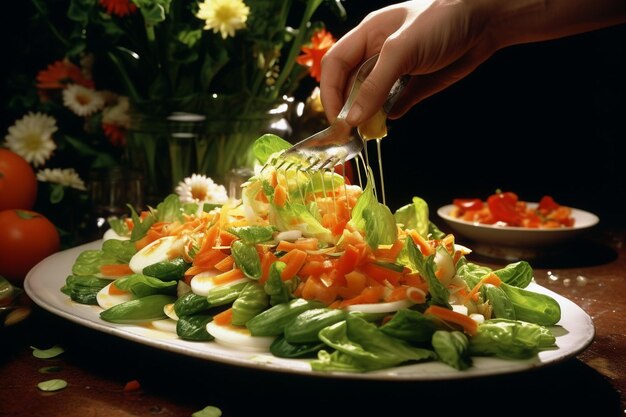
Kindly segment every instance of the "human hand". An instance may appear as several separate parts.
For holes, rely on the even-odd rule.
[[[336,117],[344,103],[351,74],[368,57],[380,52],[377,64],[362,85],[359,93],[346,120],[351,125],[355,126],[371,118],[382,106],[394,82],[403,75],[410,73],[412,77],[389,115],[390,119],[400,117],[414,105],[433,94],[444,89],[467,75],[494,53],[498,46],[490,40],[487,31],[487,15],[480,6],[481,0],[416,0],[386,7],[370,14],[356,27],[339,40],[324,57],[322,62],[321,95],[327,117],[330,121]]]

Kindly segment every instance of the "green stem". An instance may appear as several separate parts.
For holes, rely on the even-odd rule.
[[[48,27],[53,34],[58,40],[58,41],[62,43],[64,47],[69,48],[69,42],[58,30],[52,23],[50,18],[46,18],[46,23]],[[47,12],[43,9],[41,7],[38,1],[32,0],[31,2],[35,7],[40,14],[47,15]]]
[[[135,88],[126,70],[116,55],[109,51],[108,50],[107,55],[117,69],[120,74],[127,93],[131,99],[133,101],[137,102],[141,100],[140,94],[138,92]]]
[[[307,3],[306,8],[301,19],[297,34],[294,39],[284,66],[275,84],[274,89],[272,94],[272,98],[276,99],[278,95],[296,63],[296,58],[304,41],[304,36],[306,32],[306,28],[313,14],[323,0],[309,0]]]

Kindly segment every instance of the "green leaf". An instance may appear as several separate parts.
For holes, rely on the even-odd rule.
[[[265,164],[272,155],[276,153],[290,148],[292,144],[273,134],[264,134],[253,143],[253,152],[255,157],[261,164]]]
[[[465,370],[472,366],[472,360],[469,351],[469,341],[466,335],[459,331],[453,331],[437,330],[432,337],[432,345],[439,359],[443,362],[459,370]]]
[[[244,288],[238,298],[234,302],[232,308],[232,325],[245,325],[250,320],[266,309],[269,305],[268,297],[261,286],[255,282],[249,282]]]
[[[153,277],[141,274],[134,274],[119,278],[115,282],[115,286],[124,291],[131,292],[135,297],[139,298],[154,294],[165,293],[174,294],[177,285],[177,281],[164,281],[158,278]]]
[[[239,227],[228,228],[228,232],[233,234],[237,236],[243,242],[247,244],[255,244],[268,241],[273,238],[273,234],[277,229],[273,226],[243,226]]]
[[[427,238],[429,233],[430,224],[429,219],[429,211],[427,203],[421,197],[413,197],[412,203],[399,208],[394,215],[397,223],[403,224],[403,229],[415,229],[422,237]]]
[[[47,349],[39,349],[35,347],[31,346],[33,356],[40,359],[48,359],[56,357],[62,354],[65,350],[60,346],[56,345],[51,348]]]
[[[533,278],[533,270],[527,261],[520,261],[518,262],[509,264],[503,268],[493,271],[501,280],[507,284],[522,288],[528,287]]]
[[[435,274],[436,267],[433,254],[425,258],[413,240],[409,238],[407,242],[408,253],[410,261],[421,275],[427,282],[429,287],[429,293],[431,297],[430,304],[435,304],[450,308],[449,299],[449,291],[439,280]]]
[[[51,204],[56,204],[62,201],[64,197],[65,192],[65,188],[63,185],[59,184],[50,184],[50,195],[49,200]]]
[[[261,279],[261,261],[258,253],[254,245],[245,243],[240,240],[236,240],[231,243],[231,253],[237,266],[248,278],[256,280]]]
[[[494,355],[502,358],[511,359],[526,359],[534,356],[542,349],[554,346],[556,339],[549,329],[537,324],[511,320],[501,319],[492,319],[486,321],[479,325],[477,334],[470,339],[470,350],[473,355]]]
[[[39,390],[47,392],[52,392],[61,390],[67,387],[67,382],[62,379],[53,379],[49,380],[40,382],[37,386]]]

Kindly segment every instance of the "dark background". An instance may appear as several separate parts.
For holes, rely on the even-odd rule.
[[[545,194],[550,194],[560,203],[591,211],[599,215],[603,225],[624,224],[626,185],[624,170],[624,141],[626,137],[626,25],[606,29],[552,41],[516,46],[501,50],[469,76],[446,90],[420,103],[401,119],[389,122],[389,135],[382,141],[383,159],[387,202],[392,210],[408,203],[414,195],[425,198],[433,211],[457,197],[486,197],[497,189],[514,191],[524,200],[537,201]],[[392,2],[376,1],[345,1],[348,17],[347,28],[354,26],[369,12]]]
[[[433,211],[457,197],[486,197],[497,189],[515,191],[523,200],[536,201],[544,194],[550,194],[560,203],[591,211],[599,215],[603,225],[624,224],[626,194],[623,142],[626,136],[626,24],[553,41],[511,47],[500,51],[468,77],[443,92],[420,103],[401,119],[389,122],[389,135],[382,143],[387,203],[393,210],[409,202],[414,195],[425,198]],[[33,13],[30,1],[14,2],[12,13],[2,13],[3,43],[1,141],[6,134],[6,130],[18,116],[7,109],[7,104],[17,84],[14,75],[22,75],[31,82],[37,71],[60,56],[43,28],[31,28],[28,18]],[[316,17],[324,21],[335,36],[340,37],[370,12],[392,2],[345,0],[348,19],[340,23],[323,5]]]

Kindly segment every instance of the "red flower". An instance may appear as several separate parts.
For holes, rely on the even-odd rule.
[[[102,123],[102,128],[105,135],[113,146],[120,147],[124,146],[126,143],[126,129],[120,126],[114,124],[108,123]]]
[[[128,0],[98,0],[99,4],[104,7],[109,15],[116,15],[122,17],[133,13],[137,10],[137,6]]]
[[[56,61],[48,66],[45,70],[41,70],[36,76],[37,86],[40,89],[48,90],[53,89],[64,89],[69,84],[78,84],[90,88],[94,88],[94,84],[92,80],[86,78],[79,67],[72,63],[67,59],[65,59]]]
[[[321,75],[321,59],[335,42],[334,37],[324,29],[320,29],[314,33],[311,39],[311,44],[301,47],[303,54],[296,58],[296,62],[301,65],[309,67],[309,74],[319,82]]]

